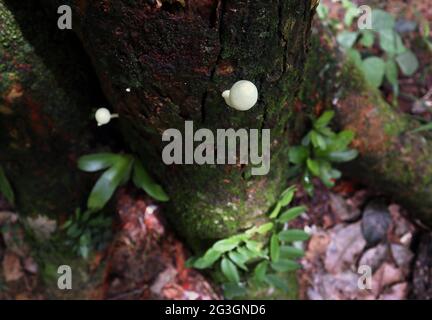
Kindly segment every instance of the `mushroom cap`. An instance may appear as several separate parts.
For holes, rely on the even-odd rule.
[[[240,80],[233,85],[231,89],[229,98],[230,102],[230,106],[238,110],[245,111],[251,108],[257,103],[258,99],[258,91],[256,86],[252,82],[245,80]]]
[[[111,113],[108,109],[104,108],[101,108],[97,110],[95,114],[95,118],[97,122],[99,125],[103,125],[109,123],[111,119]]]

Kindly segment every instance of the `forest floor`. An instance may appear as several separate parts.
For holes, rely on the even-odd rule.
[[[302,260],[303,270],[298,272],[300,299],[406,299],[411,298],[432,299],[432,237],[429,231],[417,222],[409,219],[409,214],[393,199],[389,199],[380,193],[350,180],[343,179],[330,191],[317,181],[314,197],[309,197],[300,187],[294,202],[308,206],[308,212],[296,221],[293,226],[303,228],[312,234],[305,248],[306,254]],[[114,237],[106,249],[91,256],[87,271],[97,278],[96,284],[84,289],[77,297],[81,298],[113,299],[221,299],[221,294],[210,281],[197,271],[184,267],[190,252],[168,227],[158,206],[132,189],[124,188],[118,194],[116,204],[116,221],[113,226]],[[8,204],[0,198],[0,299],[40,299],[53,298],[52,293],[46,290],[43,268],[31,255],[18,216]],[[418,56],[420,63],[419,71],[413,77],[403,77],[399,79],[401,93],[398,99],[398,109],[427,121],[432,121],[432,63],[430,56],[421,54],[410,40],[416,38],[414,34],[404,38]],[[432,8],[429,0],[387,1],[378,3],[382,7],[398,16],[400,21],[413,21],[418,19],[417,11],[428,21],[432,21]],[[359,267],[363,265],[370,266],[372,271],[371,290],[358,290]],[[327,0],[323,1],[330,6],[333,17],[340,18],[340,5]],[[389,102],[393,99],[391,89],[384,86],[383,93]]]

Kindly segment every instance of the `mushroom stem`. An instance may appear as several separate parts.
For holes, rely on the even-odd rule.
[[[223,92],[222,95],[223,98],[228,99],[230,95],[230,90],[227,90]]]

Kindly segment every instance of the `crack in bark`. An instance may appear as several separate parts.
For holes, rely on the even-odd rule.
[[[284,35],[283,30],[283,1],[285,0],[279,0],[278,3],[278,20],[279,18],[278,25],[278,30],[280,38],[282,42],[283,52],[283,57],[282,74],[286,73],[287,67],[286,69],[287,61],[287,40]]]
[[[283,51],[282,68],[282,72],[281,77],[285,74],[286,70],[287,56],[287,42],[284,36],[283,31],[283,1],[285,0],[278,0],[277,4],[278,16],[278,31],[280,39],[281,39]],[[260,128],[261,132],[264,128],[267,120],[268,112],[268,106],[264,106],[263,116]],[[265,78],[265,74],[260,80],[260,90],[261,92],[263,82],[264,84]]]
[[[210,83],[214,80],[217,68],[217,67],[222,59],[222,55],[223,47],[222,43],[223,23],[223,19],[224,13],[226,9],[226,0],[218,0],[218,3],[216,7],[216,23],[215,23],[219,37],[219,49],[218,56],[212,69],[210,73]],[[206,108],[207,100],[209,92],[206,90],[203,95],[201,101],[201,123],[204,124],[206,117]]]

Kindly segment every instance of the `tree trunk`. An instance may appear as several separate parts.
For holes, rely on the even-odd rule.
[[[76,159],[83,154],[88,153],[91,147],[92,135],[89,124],[91,108],[100,100],[96,90],[92,91],[91,79],[85,70],[90,68],[79,49],[79,43],[70,32],[62,32],[57,28],[56,15],[46,14],[36,1],[12,1],[0,0],[0,7],[0,154],[0,163],[4,168],[16,194],[17,206],[21,214],[43,214],[57,217],[63,213],[72,213],[82,202],[89,190],[89,177],[79,173],[76,167]]]
[[[65,2],[74,8],[74,26],[92,59],[107,97],[119,115],[125,139],[170,193],[172,206],[168,212],[171,222],[192,246],[196,247],[203,241],[224,237],[256,224],[264,215],[286,183],[287,161],[287,149],[294,130],[295,117],[292,106],[301,81],[308,43],[309,32],[314,8],[310,1],[297,0],[283,1],[210,0],[206,1],[130,1],[121,0],[113,2],[50,1],[58,5]],[[162,132],[169,128],[176,128],[183,132],[185,119],[194,121],[194,128],[222,129],[226,128],[271,129],[271,169],[269,175],[249,177],[250,166],[224,165],[212,166],[186,165],[164,166],[160,157],[165,143],[161,141]],[[222,91],[230,88],[233,83],[242,79],[250,80],[257,85],[260,95],[259,103],[248,112],[235,111],[227,106],[221,96]]]
[[[432,226],[432,137],[430,133],[412,133],[414,129],[419,126],[418,121],[388,104],[383,98],[382,93],[367,84],[360,70],[350,60],[345,60],[343,55],[337,52],[337,48],[325,41],[323,37],[317,38],[325,32],[321,30],[320,35],[313,36],[313,44],[306,68],[304,86],[302,90],[302,100],[305,105],[312,106],[333,106],[337,113],[338,129],[345,129],[352,130],[356,135],[353,145],[359,152],[361,156],[343,167],[345,173],[370,187],[390,196],[408,209],[414,218],[419,219],[425,224]]]

